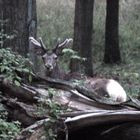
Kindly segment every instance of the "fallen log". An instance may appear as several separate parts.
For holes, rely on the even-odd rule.
[[[45,114],[39,114],[38,111],[39,113],[37,105],[29,105],[22,102],[19,102],[18,100],[10,98],[8,98],[1,96],[1,101],[0,101],[3,105],[4,104],[5,107],[8,113],[8,119],[10,120],[17,121],[17,120],[21,122],[22,126],[26,127],[30,125],[31,125],[37,121],[48,117],[48,115],[44,113]]]
[[[1,101],[9,110],[10,115],[16,117],[12,119],[19,120],[27,126],[32,125],[37,121],[49,117],[49,114],[44,114],[44,116],[37,116],[35,113],[36,111],[33,104],[38,104],[39,100],[46,100],[49,98],[47,89],[51,87],[55,89],[55,93],[53,95],[52,100],[57,103],[61,106],[65,107],[71,110],[71,111],[64,113],[59,114],[59,117],[63,119],[67,129],[64,133],[73,135],[73,131],[75,133],[83,128],[87,128],[93,126],[96,128],[96,126],[103,126],[107,124],[112,124],[110,126],[102,130],[100,134],[107,131],[104,130],[109,130],[113,127],[117,124],[121,124],[125,122],[140,122],[140,112],[139,114],[140,105],[139,100],[130,98],[129,102],[121,103],[122,104],[115,103],[108,101],[109,99],[100,97],[91,90],[73,83],[54,79],[37,77],[33,77],[33,83],[32,85],[25,83],[18,86],[5,79],[4,77],[0,77],[0,91],[2,92],[2,96],[6,96]],[[37,137],[44,128],[41,126],[36,128],[34,135],[27,135],[29,139],[35,136]]]
[[[13,140],[24,140],[22,139],[27,140],[25,139],[32,140],[38,140],[44,135],[45,135],[44,123],[48,123],[49,121],[49,119],[45,119],[38,121],[26,128],[21,131],[20,134]]]
[[[5,78],[0,78],[0,91],[11,97],[15,97],[24,101],[25,102],[35,102],[36,100],[34,97],[38,94],[34,91],[24,87],[25,86],[20,85],[22,86],[18,86],[14,84],[10,81]]]
[[[84,128],[82,127],[94,126],[102,124],[102,125],[115,123],[130,122],[131,121],[135,122],[139,122],[140,124],[140,111],[135,111],[125,110],[127,111],[122,110],[118,110],[106,111],[108,110],[104,111],[103,109],[103,111],[91,113],[83,114],[85,115],[80,115],[75,117],[69,118],[65,120],[65,124],[66,124],[69,131],[73,131],[77,129]]]
[[[59,100],[63,102],[63,99],[65,96],[71,104],[73,106],[78,106],[79,103],[86,104],[90,106],[91,106],[91,108],[95,107],[95,108],[114,109],[122,108],[121,104],[115,103],[103,103],[105,100],[105,102],[108,100],[106,99],[98,99],[102,97],[98,97],[95,93],[94,95],[94,91],[91,91],[81,86],[76,85],[69,82],[58,80],[53,79],[49,78],[42,78],[38,77],[35,79],[40,81],[40,84],[42,81],[45,82],[44,87],[47,88],[48,86],[57,89],[62,89],[64,94],[58,95],[62,100]],[[16,85],[12,83],[4,78],[1,78],[0,81],[0,91],[1,91],[10,97],[17,98],[22,101],[24,102],[31,103],[37,103],[38,99],[41,98],[48,98],[47,91],[45,91],[45,93],[39,91],[40,87],[37,87],[39,82],[34,86],[34,85],[32,86],[24,84],[22,84],[19,86]],[[92,99],[88,98],[88,94],[92,95]],[[66,91],[68,91],[70,94],[69,98]],[[75,102],[79,101],[78,102],[78,103]],[[101,101],[103,100],[103,102]],[[93,99],[95,100],[92,100]]]

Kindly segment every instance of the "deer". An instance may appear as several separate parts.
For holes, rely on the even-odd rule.
[[[45,67],[45,75],[48,77],[58,79],[65,79],[66,74],[65,73],[62,69],[61,70],[58,63],[58,59],[62,54],[62,50],[68,46],[73,40],[73,39],[69,38],[71,39],[66,39],[62,42],[61,43],[57,43],[57,45],[52,49],[51,50],[47,49],[47,48],[44,44],[42,40],[42,38],[39,38],[38,42],[35,38],[31,37],[29,37],[29,45],[31,48],[35,48],[35,51],[37,55],[41,55],[42,57],[43,62]]]
[[[59,63],[58,59],[63,53],[62,54],[63,49],[69,46],[69,44],[73,42],[73,40],[72,38],[66,39],[62,42],[58,42],[56,46],[50,50],[47,49],[47,48],[40,37],[39,40],[34,39],[36,38],[30,37],[29,38],[29,46],[34,48],[37,50],[36,53],[42,56],[43,63],[44,63],[46,71],[46,76],[50,77],[51,78],[66,80],[64,79],[67,77],[68,73],[65,73],[59,66],[58,61]],[[119,102],[119,103],[127,101],[127,96],[125,91],[121,85],[117,81],[113,79],[99,78],[88,78],[86,79],[85,80],[85,84],[87,88],[89,88],[93,89],[102,96],[106,96],[110,98],[112,101]]]

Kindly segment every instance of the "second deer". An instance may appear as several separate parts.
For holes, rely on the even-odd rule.
[[[62,42],[57,44],[52,50],[48,50],[44,44],[41,38],[40,37],[38,41],[32,37],[30,37],[29,40],[30,47],[32,47],[36,49],[37,50],[36,53],[41,55],[45,66],[46,68],[46,76],[53,78],[59,79],[63,79],[64,80],[67,76],[67,74],[59,67],[58,60],[59,56],[61,56],[62,52],[62,50],[68,46],[69,46],[69,42],[70,43],[74,40],[70,39],[67,39]],[[94,89],[94,91],[95,91],[102,96],[107,96],[112,100],[116,102],[124,102],[127,100],[127,96],[125,91],[121,85],[116,81],[112,79],[100,78],[89,78],[85,80],[85,85],[86,83],[87,87]]]

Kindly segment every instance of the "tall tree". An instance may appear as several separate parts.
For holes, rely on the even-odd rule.
[[[28,41],[29,35],[37,36],[36,35],[36,26],[37,22],[36,15],[36,0],[0,0],[0,19],[4,21],[5,20],[7,20],[6,24],[1,28],[4,28],[5,34],[10,35],[12,35],[11,39],[5,39],[4,46],[6,47],[10,47],[15,51],[19,52],[21,54],[26,56],[26,55],[28,52]],[[6,36],[5,38],[7,38]]]
[[[91,45],[92,39],[93,17],[93,10],[94,0],[76,0],[75,7],[75,13],[74,30],[74,40],[73,49],[78,52],[79,52],[80,56],[86,58],[86,60],[83,64],[84,68],[84,71],[86,75],[91,76],[93,75],[93,71],[92,56],[92,47]],[[80,71],[81,65],[80,67],[80,62],[75,60],[72,60],[71,65],[71,71],[74,72]]]
[[[107,8],[106,23],[105,40],[105,47],[104,62],[107,63],[117,63],[121,62],[120,50],[119,47],[119,0],[107,0]]]

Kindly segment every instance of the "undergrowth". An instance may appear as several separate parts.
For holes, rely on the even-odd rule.
[[[19,133],[21,129],[20,127],[20,123],[17,121],[11,122],[7,122],[7,117],[8,113],[2,104],[0,104],[0,140],[10,140],[14,139],[15,136]]]
[[[22,80],[25,75],[26,73],[28,76],[28,81],[30,81],[31,83],[32,77],[33,76],[31,76],[33,72],[32,73],[31,63],[28,58],[25,58],[18,54],[13,52],[11,49],[12,48],[4,48],[4,42],[13,38],[15,36],[13,35],[8,35],[6,32],[5,34],[4,25],[8,24],[8,20],[6,20],[0,19],[0,75],[4,75],[8,80],[12,82],[18,86],[20,85],[20,83]],[[24,75],[24,76],[20,76],[23,75]]]
[[[1,48],[0,51],[0,74],[6,76],[4,77],[11,81],[17,85],[20,85],[20,83],[23,79],[22,78],[24,77],[21,77],[22,73],[24,74],[25,72],[28,76],[28,80],[31,81],[32,79],[32,75],[31,77],[32,73],[31,64],[29,60],[30,59],[25,58],[20,55],[13,53],[10,48],[4,49],[5,48]]]
[[[18,122],[8,122],[2,119],[0,119],[0,139],[3,140],[10,140],[14,139],[14,138],[20,131],[20,123]]]
[[[47,140],[55,140],[57,136],[57,131],[56,126],[61,127],[58,124],[60,120],[60,114],[64,113],[64,112],[68,111],[67,106],[64,107],[59,104],[53,100],[53,97],[57,95],[55,94],[61,94],[57,92],[61,92],[51,88],[48,89],[48,97],[46,98],[42,98],[42,99],[40,98],[38,102],[39,102],[38,107],[37,114],[39,114],[43,115],[47,114],[49,121],[45,123],[45,136]]]

